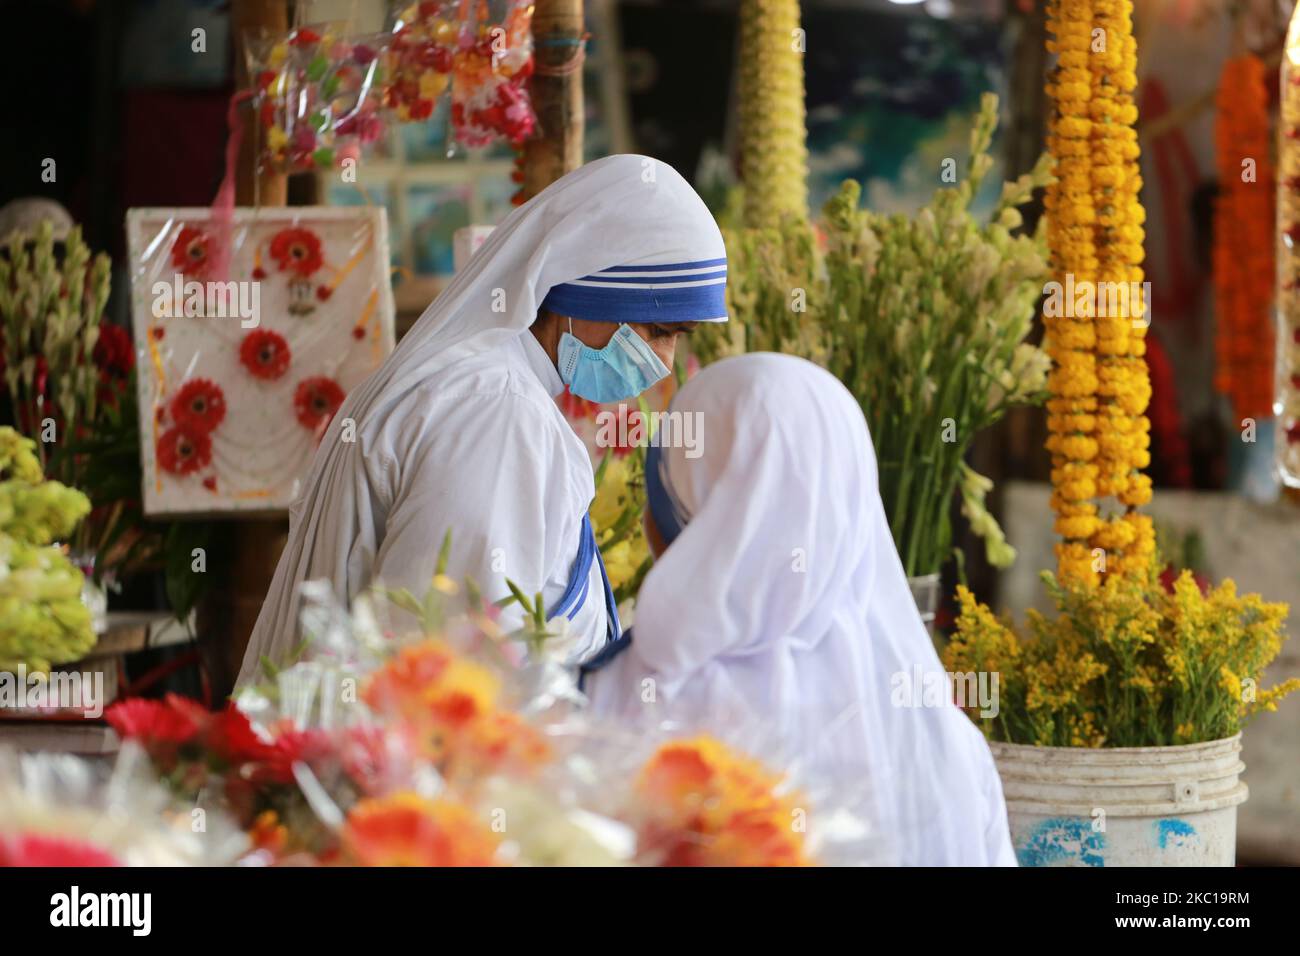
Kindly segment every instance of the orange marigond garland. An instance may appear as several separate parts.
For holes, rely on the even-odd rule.
[[[1151,480],[1140,471],[1149,464],[1149,423],[1144,414],[1151,391],[1144,360],[1146,303],[1141,292],[1144,212],[1138,198],[1141,185],[1135,124],[1136,51],[1129,0],[1057,0],[1048,6],[1048,49],[1058,57],[1046,88],[1056,106],[1049,123],[1048,147],[1056,162],[1057,183],[1049,189],[1046,201],[1054,278],[1064,286],[1109,283],[1122,292],[1119,298],[1097,295],[1066,303],[1065,316],[1044,316],[1054,368],[1049,383],[1048,448],[1053,457],[1053,507],[1056,513],[1058,573],[1062,579],[1096,583],[1099,571],[1121,574],[1144,571],[1154,551],[1154,530],[1150,519],[1135,510],[1151,499]],[[1100,516],[1098,499],[1112,497],[1125,507],[1123,514]],[[1116,301],[1127,306],[1115,312],[1111,307]]]
[[[1048,80],[1047,92],[1056,105],[1048,120],[1048,150],[1055,160],[1055,182],[1048,186],[1045,198],[1053,275],[1063,286],[1069,277],[1092,276],[1097,266],[1094,244],[1095,213],[1092,194],[1089,102],[1092,94],[1089,64],[1093,10],[1091,0],[1056,0],[1048,5],[1048,51],[1057,55],[1057,63]],[[1064,314],[1044,316],[1048,350],[1054,362],[1049,377],[1047,449],[1052,453],[1052,505],[1056,516],[1055,529],[1064,539],[1055,546],[1062,578],[1095,580],[1088,541],[1098,526],[1096,498],[1097,464],[1096,413],[1098,409],[1094,322],[1090,316],[1073,316]]]
[[[1099,405],[1097,424],[1098,450],[1098,496],[1114,496],[1125,508],[1124,513],[1104,519],[1089,541],[1094,549],[1104,550],[1106,571],[1113,574],[1144,574],[1156,548],[1152,519],[1135,511],[1151,499],[1151,479],[1140,471],[1150,464],[1150,425],[1145,413],[1152,392],[1145,360],[1146,304],[1142,297],[1145,213],[1139,199],[1141,185],[1134,91],[1136,87],[1136,42],[1132,33],[1132,0],[1093,0],[1093,38],[1090,60],[1093,163],[1092,172],[1093,202],[1097,213],[1095,237],[1098,265],[1095,281],[1128,292],[1127,308],[1109,315],[1109,300],[1098,296],[1095,322]]]
[[[1215,388],[1230,397],[1237,423],[1246,418],[1267,418],[1273,415],[1274,337],[1271,306],[1274,277],[1273,238],[1273,169],[1270,157],[1269,94],[1264,63],[1252,54],[1230,58],[1224,65],[1218,93],[1215,133],[1219,195],[1215,202],[1213,266],[1217,319]],[[1254,160],[1254,178],[1245,178],[1244,159]]]

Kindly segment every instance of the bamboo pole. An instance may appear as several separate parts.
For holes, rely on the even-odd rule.
[[[524,198],[531,198],[552,182],[583,164],[584,116],[582,67],[585,56],[585,36],[582,0],[537,0],[532,21],[535,49],[534,71],[530,81],[530,93],[539,128],[538,133],[524,145]]]

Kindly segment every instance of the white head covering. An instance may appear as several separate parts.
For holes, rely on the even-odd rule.
[[[806,760],[811,775],[838,780],[845,789],[869,783],[877,821],[903,864],[1013,864],[1000,786],[987,744],[973,725],[945,696],[941,706],[901,707],[890,703],[896,674],[941,674],[941,664],[919,617],[891,537],[878,490],[875,456],[862,412],[849,392],[828,372],[791,355],[749,354],[710,365],[680,390],[671,412],[699,416],[699,456],[691,460],[683,447],[661,449],[664,477],[687,524],[650,571],[639,594],[631,646],[605,669],[590,675],[588,689],[595,712],[645,719],[644,679],[656,681],[655,717],[708,728],[760,721],[784,748]]]
[[[583,318],[629,321],[654,313],[656,302],[663,302],[663,317],[641,321],[725,320],[716,310],[725,280],[725,248],[715,220],[693,189],[672,167],[651,158],[628,154],[596,160],[565,176],[507,216],[405,336],[389,360],[349,394],[321,442],[302,494],[292,508],[289,538],[252,637],[240,677],[241,685],[256,673],[258,656],[293,644],[299,588],[304,581],[330,568],[335,588],[345,600],[370,583],[349,561],[350,554],[374,553],[384,530],[356,482],[357,457],[366,453],[395,404],[455,362],[507,346],[535,321],[540,303],[554,287],[581,282],[588,290],[615,285],[622,294],[604,300],[604,311]],[[341,442],[339,430],[345,421],[355,421],[355,442]],[[619,267],[618,278],[603,282],[597,273]]]

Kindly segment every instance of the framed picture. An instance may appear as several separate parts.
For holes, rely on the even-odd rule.
[[[349,391],[377,367],[392,350],[394,338],[387,221],[383,207],[236,209],[230,222],[217,221],[210,208],[145,208],[129,210],[127,224],[131,277],[131,313],[137,351],[144,509],[147,515],[282,511],[297,497],[317,446]]]

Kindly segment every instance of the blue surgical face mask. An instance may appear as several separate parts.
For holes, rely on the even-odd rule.
[[[647,342],[625,323],[620,326],[605,347],[596,350],[585,345],[568,331],[562,334],[558,347],[558,368],[561,378],[573,394],[596,403],[606,403],[633,398],[668,375],[669,371]]]

